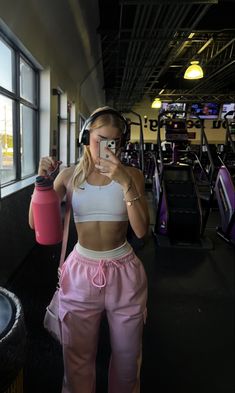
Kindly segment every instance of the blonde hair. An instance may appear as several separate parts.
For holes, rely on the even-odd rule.
[[[93,163],[89,147],[85,145],[83,148],[83,154],[75,168],[73,175],[72,184],[73,189],[79,187],[86,179],[92,171],[93,167]],[[101,127],[110,125],[115,128],[119,129],[121,134],[123,134],[125,125],[123,120],[119,116],[112,113],[104,113],[97,117],[94,121],[89,124],[89,132],[92,132],[93,129],[101,128]],[[96,109],[91,115],[91,116],[101,111],[111,109],[113,110],[113,108],[106,106]]]

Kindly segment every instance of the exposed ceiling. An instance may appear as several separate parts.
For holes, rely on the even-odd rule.
[[[235,0],[108,0],[99,0],[100,18],[100,25],[98,29],[101,39],[103,59],[104,85],[107,103],[112,105],[120,110],[127,111],[146,97],[153,100],[156,96],[167,102],[187,102],[198,101],[235,102]],[[192,60],[199,60],[204,72],[204,78],[196,81],[189,81],[182,78],[185,70]]]

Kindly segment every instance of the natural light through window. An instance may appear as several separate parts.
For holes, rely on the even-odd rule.
[[[12,100],[1,95],[0,96],[0,161],[1,179],[1,183],[4,183],[6,181],[10,181],[15,179],[15,170],[13,160],[13,151],[14,147],[13,140],[13,115],[12,117],[13,109],[13,105]]]
[[[33,64],[17,46],[15,42],[12,42],[2,34],[0,36],[0,173],[1,187],[5,187],[12,184],[33,176],[36,171],[36,163],[38,147],[38,125],[39,109],[38,104],[39,100],[38,95],[38,72]]]

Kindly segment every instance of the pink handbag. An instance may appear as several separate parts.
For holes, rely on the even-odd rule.
[[[53,296],[49,305],[47,306],[46,311],[44,318],[43,324],[45,329],[51,334],[51,336],[61,344],[62,340],[61,329],[61,322],[59,318],[59,288],[58,286]],[[60,260],[58,271],[59,275],[62,266],[64,262],[67,244],[69,227],[70,218],[70,214],[71,196],[69,191],[66,197],[66,209],[65,214],[64,225],[62,245],[61,251]]]
[[[60,344],[61,342],[61,323],[59,317],[59,300],[58,296],[59,292],[58,288],[55,292],[49,305],[47,306],[43,324],[45,329],[50,333],[52,337],[58,341]]]

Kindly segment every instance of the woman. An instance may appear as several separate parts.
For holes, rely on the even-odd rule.
[[[144,194],[144,178],[142,172],[136,168],[123,166],[115,153],[106,147],[106,159],[99,158],[99,149],[101,140],[115,140],[117,151],[121,144],[127,130],[126,121],[119,112],[106,106],[95,111],[86,123],[90,128],[82,131],[82,140],[85,144],[83,155],[78,165],[72,168],[66,168],[59,173],[54,182],[54,187],[61,200],[65,197],[68,186],[72,178],[72,204],[78,239],[79,240],[63,265],[60,280],[60,317],[62,324],[62,337],[64,368],[64,377],[62,393],[95,393],[95,379],[96,355],[100,322],[102,314],[106,312],[110,332],[111,354],[109,373],[109,393],[138,393],[140,389],[140,377],[141,354],[143,324],[146,312],[147,288],[146,276],[142,264],[126,240],[128,220],[137,237],[142,238],[148,232],[149,218],[147,205]],[[40,160],[38,175],[47,175],[48,171],[54,168],[56,163],[52,157],[45,157]],[[33,229],[32,213],[30,208],[29,221]]]

